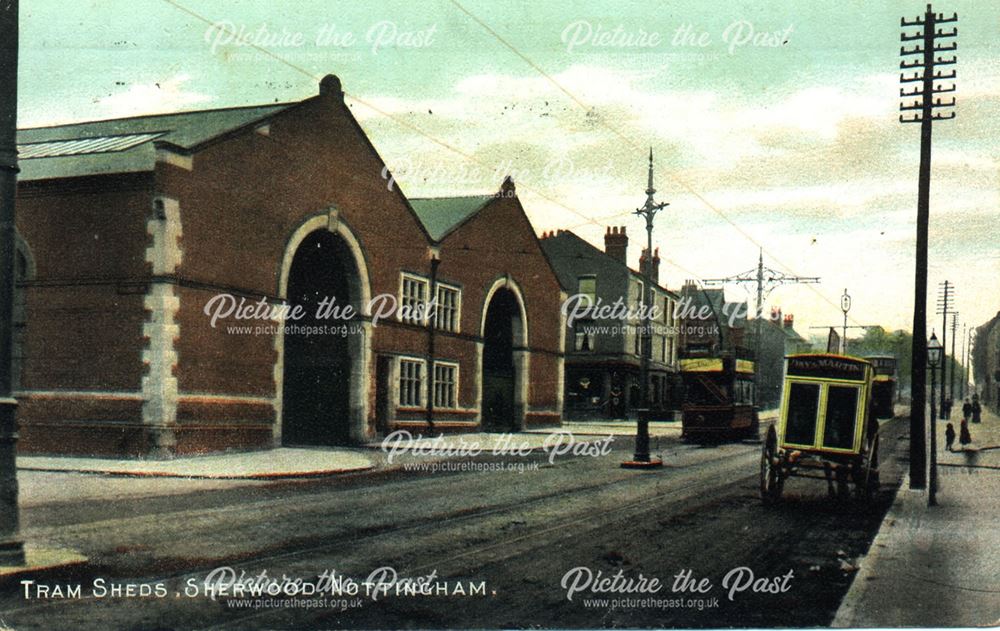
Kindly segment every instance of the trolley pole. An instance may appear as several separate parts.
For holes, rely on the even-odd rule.
[[[643,218],[646,224],[648,260],[644,270],[644,276],[641,345],[642,354],[640,368],[640,395],[642,406],[637,412],[637,430],[633,460],[621,464],[625,468],[650,468],[662,466],[662,461],[658,459],[651,459],[649,449],[648,417],[651,404],[649,393],[649,369],[652,351],[652,310],[654,293],[652,287],[653,227],[656,214],[670,204],[655,202],[654,197],[656,191],[653,184],[653,155],[651,147],[649,157],[648,184],[646,191],[647,199],[641,208],[635,210],[634,214]]]
[[[13,397],[13,301],[15,286],[15,208],[17,173],[16,133],[18,44],[18,0],[0,1],[0,566],[20,566],[25,564],[24,547],[19,535],[19,509],[16,461],[17,426],[16,415],[17,402]]]
[[[913,100],[901,102],[900,111],[915,111],[911,118],[900,115],[900,123],[921,123],[921,137],[915,254],[915,281],[912,346],[910,434],[910,487],[914,489],[926,488],[926,469],[927,465],[925,416],[926,390],[927,337],[926,333],[929,196],[931,167],[932,125],[934,121],[955,118],[953,110],[947,115],[935,113],[936,108],[953,106],[956,100],[944,101],[934,95],[957,90],[954,84],[944,87],[935,85],[935,81],[955,79],[955,70],[934,72],[936,67],[956,64],[957,58],[936,57],[936,53],[957,50],[957,43],[937,45],[938,40],[958,36],[956,27],[948,31],[936,28],[942,24],[957,22],[957,14],[949,18],[934,13],[929,3],[924,15],[911,21],[901,18],[901,28],[920,27],[922,31],[901,34],[901,42],[920,41],[911,48],[901,47],[900,53],[904,60],[900,62],[900,70],[915,69],[912,75],[900,74],[900,83],[920,83],[911,90],[900,88],[900,98]],[[913,55],[920,56],[915,60],[909,61],[904,58]]]

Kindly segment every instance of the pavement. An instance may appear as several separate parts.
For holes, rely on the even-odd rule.
[[[939,481],[936,506],[928,506],[927,490],[911,490],[906,477],[867,555],[858,561],[859,569],[833,623],[833,627],[971,627],[1000,625],[1000,530],[996,527],[1000,514],[1000,418],[985,409],[981,424],[968,423],[973,443],[963,448],[956,443],[956,451],[946,451],[944,437],[946,421],[938,421],[938,461]],[[959,431],[960,413],[953,413],[951,422]]]

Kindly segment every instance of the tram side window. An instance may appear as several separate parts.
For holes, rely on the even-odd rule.
[[[820,388],[818,384],[792,383],[790,387],[784,442],[801,445],[813,445],[814,441],[819,399],[819,392]]]
[[[826,418],[823,444],[827,447],[849,449],[853,447],[858,394],[858,387],[830,386],[827,398]]]

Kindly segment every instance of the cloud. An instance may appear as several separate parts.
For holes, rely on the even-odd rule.
[[[169,112],[187,109],[191,106],[203,104],[213,100],[211,96],[184,88],[192,77],[184,72],[164,80],[145,83],[134,83],[122,92],[101,98],[97,102],[97,106],[102,109],[105,116],[110,118]]]

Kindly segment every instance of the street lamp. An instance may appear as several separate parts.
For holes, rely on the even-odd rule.
[[[942,346],[933,331],[927,346],[927,362],[931,370],[930,425],[930,473],[928,505],[932,506],[936,505],[936,494],[938,483],[936,435],[935,397],[936,385],[936,370],[942,359]]]
[[[840,348],[840,354],[846,355],[847,351],[847,330],[848,312],[850,311],[852,302],[851,297],[847,292],[846,287],[841,298],[841,307],[843,314],[843,327]]]
[[[649,369],[652,351],[652,311],[654,294],[652,286],[654,279],[652,273],[653,241],[652,237],[654,216],[669,204],[655,202],[654,197],[656,190],[653,184],[653,155],[650,147],[647,194],[647,199],[643,207],[635,210],[633,214],[642,217],[646,224],[647,242],[646,263],[644,273],[642,324],[640,379],[641,386],[640,390],[641,408],[637,410],[637,429],[633,459],[622,463],[623,468],[644,469],[662,467],[662,460],[650,457],[649,446],[648,419],[651,407],[649,383]]]

